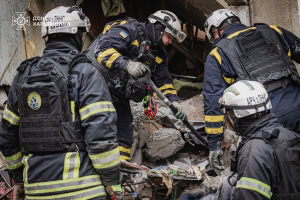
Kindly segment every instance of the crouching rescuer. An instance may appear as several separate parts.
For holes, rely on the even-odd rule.
[[[130,18],[115,21],[106,25],[103,32],[91,45],[88,49],[88,57],[92,60],[94,64],[104,76],[113,99],[113,103],[116,109],[118,118],[117,122],[118,132],[118,141],[120,146],[121,160],[130,160],[130,149],[133,143],[132,128],[133,117],[131,111],[129,100],[137,102],[141,102],[145,96],[148,96],[145,100],[145,111],[148,118],[150,119],[154,118],[156,112],[155,108],[155,104],[152,100],[147,94],[147,85],[138,79],[144,76],[147,72],[151,70],[151,78],[162,93],[180,110],[177,115],[180,119],[186,117],[178,102],[180,99],[177,95],[173,85],[173,80],[168,70],[167,53],[165,46],[171,44],[174,37],[180,43],[186,38],[186,34],[181,31],[181,22],[175,14],[169,11],[161,10],[149,16],[148,21],[144,23],[138,22],[137,20]],[[150,51],[152,56],[149,60]]]
[[[233,199],[238,200],[243,199],[268,200],[266,199],[279,200],[300,200],[300,178],[299,174],[300,170],[300,139],[299,134],[283,127],[280,124],[277,117],[270,111],[272,107],[269,94],[261,83],[254,81],[240,81],[235,83],[226,89],[223,96],[220,100],[220,104],[223,106],[226,120],[234,131],[239,134],[242,138],[234,158],[231,163],[231,171],[237,174],[237,181],[235,184],[231,176],[228,180],[230,185],[236,185],[235,189],[233,193]]]
[[[61,6],[51,10],[45,15],[42,28],[42,35],[46,40],[46,47],[41,57],[35,57],[24,61],[18,68],[18,73],[15,78],[10,91],[2,122],[2,131],[0,137],[0,149],[4,156],[13,179],[18,183],[24,183],[25,199],[106,199],[107,195],[112,199],[123,199],[122,190],[120,184],[120,155],[117,140],[117,128],[116,123],[117,117],[106,82],[100,73],[92,65],[87,57],[78,53],[83,47],[82,34],[89,31],[90,25],[89,19],[85,15],[78,7],[65,7]]]

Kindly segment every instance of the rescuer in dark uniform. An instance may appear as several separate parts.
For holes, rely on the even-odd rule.
[[[130,160],[130,149],[133,143],[132,128],[132,122],[133,118],[131,112],[129,99],[140,103],[146,95],[147,85],[138,81],[138,77],[143,76],[148,69],[145,65],[137,60],[141,46],[146,42],[148,42],[147,50],[151,50],[155,57],[155,63],[151,70],[152,74],[151,78],[156,85],[171,102],[180,110],[177,114],[177,117],[182,119],[186,117],[180,108],[178,103],[179,99],[173,86],[173,80],[168,70],[167,52],[165,46],[171,44],[174,37],[178,42],[182,42],[187,37],[181,30],[181,22],[175,14],[169,11],[161,10],[149,16],[148,21],[144,23],[141,23],[132,18],[128,18],[112,22],[106,25],[103,32],[92,44],[88,49],[88,55],[93,61],[93,62],[105,77],[111,94],[113,99],[113,103],[117,111],[118,140],[120,145],[121,159],[126,160]]]
[[[219,100],[220,104],[224,109],[225,118],[235,132],[239,134],[242,138],[234,158],[231,164],[231,170],[237,173],[237,179],[236,186],[233,192],[233,200],[239,200],[243,199],[252,200],[300,200],[300,190],[299,186],[300,178],[299,174],[300,170],[300,135],[284,127],[278,122],[278,118],[270,111],[272,107],[268,93],[262,84],[258,82],[241,80],[233,84],[224,91],[224,96]],[[229,178],[230,185],[235,184],[233,179]]]
[[[2,131],[0,135],[0,149],[4,156],[12,176],[17,183],[24,182],[25,199],[106,199],[107,194],[112,199],[124,199],[120,182],[120,158],[119,146],[117,142],[117,128],[116,123],[117,117],[106,82],[100,73],[94,67],[86,56],[77,53],[82,49],[83,44],[82,37],[83,32],[88,32],[90,27],[89,19],[85,15],[78,7],[68,7],[60,6],[49,11],[43,19],[42,36],[47,39],[45,49],[41,57],[36,57],[26,60],[17,68],[18,72],[10,89],[7,105],[4,111],[2,123]]]
[[[300,134],[300,87],[299,85],[300,79],[293,61],[300,62],[300,40],[295,35],[284,29],[273,25],[259,24],[249,27],[240,23],[240,19],[231,11],[227,9],[221,9],[214,12],[210,15],[205,23],[205,28],[206,34],[209,40],[214,43],[213,48],[206,60],[205,69],[203,95],[204,95],[206,132],[208,136],[208,140],[211,158],[218,158],[222,157],[222,152],[220,151],[224,128],[224,116],[218,101],[227,87],[238,80],[253,80],[262,83],[268,91],[273,106],[271,111],[277,116],[280,123]],[[223,169],[224,167],[214,160],[214,168]]]

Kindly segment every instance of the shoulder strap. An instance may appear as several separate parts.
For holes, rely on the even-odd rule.
[[[74,58],[73,56],[72,60],[69,63],[69,73],[71,69],[76,65],[82,63],[91,63],[91,60],[86,56],[86,52],[82,53],[77,54]]]
[[[27,66],[30,66],[36,62],[38,62],[38,60],[42,57],[40,57],[36,56],[38,57],[33,57],[22,62],[18,68],[17,67],[17,71],[19,71],[21,73],[25,70]]]
[[[132,23],[136,26],[136,30],[138,31],[140,42],[145,40],[144,29],[140,22],[139,22],[135,19],[128,17],[126,19],[128,22]]]

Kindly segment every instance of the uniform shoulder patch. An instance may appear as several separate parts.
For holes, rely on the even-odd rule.
[[[32,92],[28,95],[27,102],[29,107],[33,110],[38,110],[41,106],[42,102],[41,97],[38,93],[34,92]]]
[[[121,31],[119,34],[124,38],[127,38],[128,36],[128,35],[125,31]]]

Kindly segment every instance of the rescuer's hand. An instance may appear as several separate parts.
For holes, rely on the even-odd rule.
[[[141,77],[142,76],[146,73],[148,69],[147,66],[140,62],[129,61],[128,66],[127,64],[126,70],[130,75],[137,78],[137,77]]]
[[[183,120],[187,119],[187,115],[186,114],[183,110],[180,105],[177,101],[173,102],[172,101],[173,106],[177,108],[178,112],[175,114],[176,118],[181,119],[179,120]]]
[[[219,170],[223,170],[225,169],[224,165],[223,156],[223,152],[221,149],[219,150],[210,151],[209,156],[209,160],[211,165],[215,168]]]
[[[123,193],[121,185],[114,185],[112,186],[106,186],[106,191],[109,198],[109,199],[114,200],[123,200]]]

